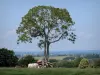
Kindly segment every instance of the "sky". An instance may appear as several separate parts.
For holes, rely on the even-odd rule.
[[[27,51],[25,52],[32,51],[37,51],[35,50],[41,51],[41,49],[37,47],[38,40],[34,39],[33,38],[33,43],[19,43],[21,44],[17,45],[17,38],[16,30],[20,23],[21,22],[21,18],[27,13],[29,9],[35,6],[41,5],[52,6],[59,8],[66,8],[69,12],[72,18],[75,23],[74,27],[75,29],[75,33],[77,36],[77,40],[76,38],[75,44],[74,44],[66,39],[64,40],[60,40],[60,41],[55,43],[50,46],[50,50],[52,51],[63,50],[100,50],[100,31],[99,33],[100,25],[100,0],[0,0],[0,48],[5,48],[16,51]]]

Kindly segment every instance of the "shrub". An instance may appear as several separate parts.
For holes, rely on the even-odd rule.
[[[80,63],[80,61],[83,59],[81,57],[77,57],[76,59],[75,57],[74,63],[74,67],[78,67]]]
[[[61,67],[72,68],[74,65],[73,66],[74,62],[72,61],[60,60],[62,61],[59,61],[56,65],[57,67]]]
[[[54,59],[49,59],[49,62],[53,63],[54,62],[58,62],[58,60]]]
[[[99,59],[95,59],[94,62],[94,67],[100,67],[100,57]]]
[[[89,66],[89,62],[88,59],[84,58],[80,61],[79,68],[87,68]]]
[[[36,61],[32,55],[27,55],[25,56],[20,59],[19,58],[18,65],[22,67],[27,67],[28,64],[31,63],[37,62]]]

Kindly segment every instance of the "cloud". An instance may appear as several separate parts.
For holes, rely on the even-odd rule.
[[[14,29],[11,30],[6,33],[7,38],[9,36],[11,36],[16,34],[16,30]]]
[[[86,39],[90,39],[93,38],[93,34],[90,33],[80,32],[77,34],[79,40],[80,39],[84,39],[82,38]]]
[[[16,35],[16,29],[11,29],[13,30],[10,30],[2,35],[0,38],[1,39],[5,39],[9,37],[14,37],[12,36]]]

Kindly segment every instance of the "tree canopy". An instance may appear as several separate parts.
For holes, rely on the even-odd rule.
[[[11,50],[9,50],[5,48],[1,48],[0,51],[0,67],[11,67],[16,65],[18,60],[17,56],[15,56],[14,52]]]
[[[68,10],[60,8],[56,8],[52,6],[38,6],[31,8],[26,15],[25,14],[23,18],[22,16],[22,20],[20,24],[20,25],[16,31],[18,35],[18,44],[20,41],[25,43],[27,42],[32,43],[32,38],[36,38],[40,40],[39,41],[38,45],[40,48],[44,48],[44,53],[46,57],[49,55],[49,48],[50,44],[54,43],[62,39],[63,39],[67,38],[68,40],[73,42],[74,44],[76,37],[77,36],[73,33],[74,29],[73,31],[72,26],[76,23],[74,22],[73,22],[71,17],[68,11]]]

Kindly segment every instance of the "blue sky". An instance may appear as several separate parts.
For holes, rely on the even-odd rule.
[[[42,5],[48,5],[61,8],[66,8],[69,12],[72,18],[75,22],[74,28],[76,29],[75,34],[76,32],[77,38],[75,44],[73,44],[69,41],[67,39],[59,41],[60,42],[55,43],[50,46],[50,50],[100,50],[100,35],[99,31],[100,27],[100,0],[0,0],[0,48],[4,48],[3,47],[14,50],[15,51],[30,51],[39,50],[40,52],[40,48],[38,48],[37,44],[38,40],[34,39],[32,44],[26,43],[27,44],[21,43],[18,46],[16,42],[17,41],[17,37],[16,30],[19,25],[21,21],[21,17],[22,17],[27,13],[29,9],[35,6]]]

